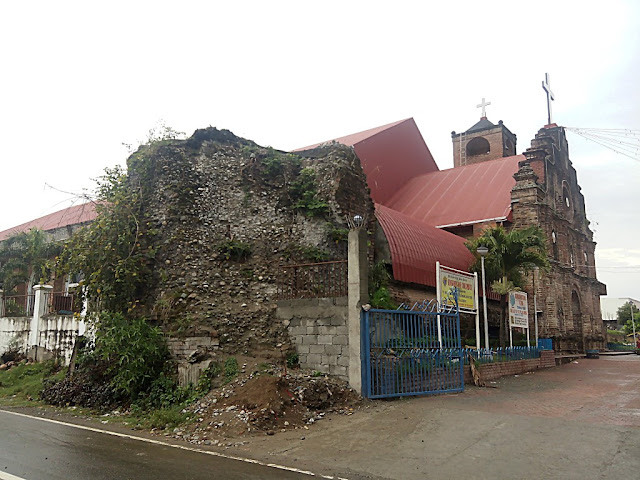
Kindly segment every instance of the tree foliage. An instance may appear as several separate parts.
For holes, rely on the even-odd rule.
[[[617,316],[618,324],[622,324],[624,330],[627,335],[633,332],[633,324],[631,318],[631,311],[633,311],[633,318],[635,322],[635,326],[636,332],[640,332],[640,310],[632,303],[630,308],[630,303],[625,303],[619,307],[617,311]]]
[[[505,295],[524,286],[525,275],[535,267],[547,269],[549,265],[545,237],[539,226],[533,226],[522,229],[512,229],[508,231],[502,226],[487,227],[480,236],[467,242],[466,246],[477,259],[470,269],[477,272],[481,270],[481,260],[477,250],[480,246],[487,247],[488,252],[485,258],[485,274],[488,282],[491,282],[491,288],[502,297],[501,303],[500,342],[504,346],[506,339],[506,304]]]
[[[35,228],[28,231],[15,234],[0,243],[0,284],[6,292],[10,292],[18,285],[25,283],[30,286],[37,282],[45,282],[50,279],[51,275],[52,260],[60,250],[60,245],[51,241],[43,230]]]
[[[481,261],[476,249],[481,246],[487,247],[489,251],[485,258],[485,271],[488,282],[493,282],[498,293],[507,290],[510,286],[512,290],[523,286],[525,275],[535,267],[547,269],[549,265],[547,254],[547,247],[543,232],[538,226],[533,226],[523,229],[512,229],[508,231],[502,226],[496,226],[485,229],[480,236],[467,242],[467,247],[475,257],[477,261],[471,266],[472,271],[480,271]]]
[[[97,198],[96,205],[97,217],[91,224],[77,232],[64,247],[59,264],[62,271],[73,273],[84,273],[85,279],[83,283],[90,299],[100,299],[101,309],[116,312],[126,312],[136,307],[144,293],[144,289],[151,279],[151,265],[156,251],[152,239],[154,231],[144,224],[144,193],[141,178],[128,176],[119,166],[111,169],[106,169],[104,175],[98,179]]]

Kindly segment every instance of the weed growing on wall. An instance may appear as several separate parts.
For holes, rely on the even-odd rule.
[[[289,188],[289,194],[293,202],[292,208],[295,210],[305,214],[310,217],[323,215],[329,211],[329,207],[327,203],[318,198],[316,183],[316,174],[314,169],[307,167],[301,170],[296,180],[292,181]]]

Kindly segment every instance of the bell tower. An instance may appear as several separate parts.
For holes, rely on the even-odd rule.
[[[486,106],[491,104],[484,99],[477,107],[482,109],[482,116],[477,123],[464,132],[460,133],[452,132],[454,167],[458,167],[493,160],[504,157],[516,155],[516,136],[505,126],[501,119],[496,126],[486,118]]]

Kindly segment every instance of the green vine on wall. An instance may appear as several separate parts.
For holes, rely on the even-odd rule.
[[[145,178],[144,173],[148,173],[149,160],[142,158],[139,150],[136,154],[138,165],[148,168],[139,168],[135,177],[128,175],[119,167],[105,169],[105,174],[98,179],[97,200],[95,204],[97,217],[91,224],[75,233],[67,243],[58,261],[58,270],[65,273],[84,273],[83,284],[90,299],[100,300],[100,309],[115,312],[126,312],[140,307],[140,303],[152,279],[152,265],[157,249],[153,240],[155,231],[146,223],[144,214]]]

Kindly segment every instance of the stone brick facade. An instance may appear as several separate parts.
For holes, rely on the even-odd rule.
[[[481,131],[474,131],[474,126],[466,132],[457,134],[452,132],[453,147],[454,155],[454,167],[456,167],[478,163],[496,159],[508,156],[515,155],[516,147],[516,136],[500,121],[498,125]],[[483,118],[490,127],[490,122]]]
[[[586,215],[584,198],[578,185],[576,171],[571,163],[564,127],[549,126],[540,130],[532,142],[532,146],[524,152],[526,160],[521,162],[519,171],[515,176],[516,184],[512,191],[513,227],[540,226],[545,234],[549,248],[550,271],[540,275],[535,288],[537,301],[540,336],[554,338],[554,349],[565,351],[583,351],[590,348],[603,348],[605,339],[600,307],[600,295],[606,295],[606,286],[597,280],[594,255],[595,245]],[[533,312],[533,277],[526,289],[529,294],[530,308]]]

